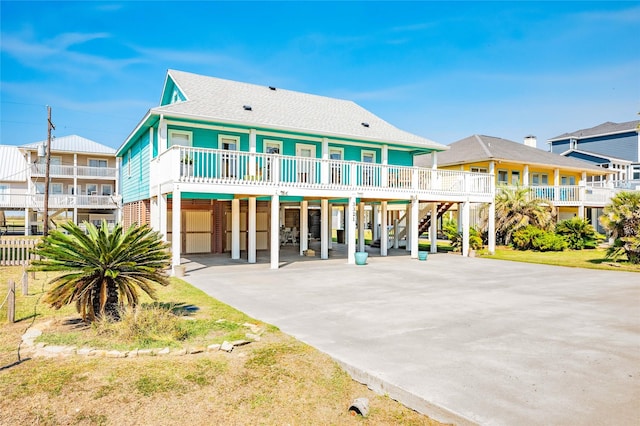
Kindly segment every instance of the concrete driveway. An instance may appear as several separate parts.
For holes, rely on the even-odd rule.
[[[640,425],[640,274],[556,267],[438,254],[422,262],[403,256],[370,258],[366,266],[346,265],[344,258],[321,261],[284,261],[280,270],[270,270],[268,263],[249,264],[202,257],[189,258],[186,280],[214,297],[327,353],[344,366],[356,379],[437,420],[459,424],[514,425]]]

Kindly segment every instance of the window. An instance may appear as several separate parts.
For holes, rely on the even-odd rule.
[[[98,189],[97,184],[86,184],[86,194],[89,195],[97,195],[97,193]]]
[[[342,182],[342,170],[343,164],[332,162],[331,163],[329,181],[333,184],[338,184]],[[344,149],[335,147],[329,147],[329,160],[344,160]]]
[[[362,151],[361,156],[361,161],[367,163],[375,163],[376,161],[376,153],[373,151]]]
[[[238,167],[237,154],[234,152],[230,152],[221,154],[221,177],[236,177],[238,174]],[[219,149],[229,151],[234,151],[238,150],[240,137],[236,136],[219,135],[218,139],[219,143]]]
[[[511,174],[511,184],[516,186],[520,184],[520,172],[518,171],[512,171]]]
[[[573,139],[572,137],[569,142],[570,149],[575,150],[577,149],[577,143],[578,145],[577,139]]]
[[[104,196],[108,196],[112,195],[113,191],[112,185],[110,184],[102,184],[102,195]]]
[[[478,173],[487,173],[487,168],[479,167],[471,167],[470,170],[471,172]]]
[[[498,170],[497,175],[497,180],[499,185],[508,185],[508,171],[506,170]]]
[[[170,147],[175,145],[179,146],[192,147],[192,132],[188,131],[176,130],[169,130],[169,139],[168,146]]]
[[[0,203],[4,203],[8,202],[8,197],[9,187],[6,185],[0,185]]]
[[[363,165],[362,180],[361,184],[364,185],[372,186],[374,183],[375,170],[373,165],[368,165],[376,163],[376,153],[373,151],[364,151],[364,149],[361,153],[361,158],[363,163],[368,163]]]
[[[561,176],[561,185],[575,185],[575,177],[573,176]]]
[[[91,167],[100,167],[104,168],[108,167],[108,161],[105,159],[89,159],[88,165]]]
[[[635,180],[640,180],[640,165],[635,165],[637,166],[633,166],[632,171],[632,179]]]
[[[50,183],[50,187],[49,190],[50,194],[63,194],[63,184],[61,183]]]
[[[316,156],[316,146],[307,144],[296,144],[296,156],[301,157],[309,158],[309,160],[303,159],[298,159],[296,166],[298,182],[305,183],[311,183],[315,182],[315,164],[314,160]]]
[[[281,154],[282,152],[282,143],[281,141],[269,140],[264,140],[264,153],[269,154]]]
[[[544,186],[548,185],[548,176],[547,174],[539,173],[532,173],[531,176],[531,185],[534,186],[538,186],[542,185]]]

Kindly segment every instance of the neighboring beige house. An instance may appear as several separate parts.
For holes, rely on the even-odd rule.
[[[51,148],[49,198],[49,213],[50,225],[54,227],[62,222],[71,221],[80,224],[85,221],[98,224],[105,220],[112,225],[119,220],[120,205],[118,167],[114,149],[82,137],[73,135],[53,139]],[[43,155],[46,140],[22,146],[0,146],[0,232],[29,235],[36,235],[42,233],[43,223],[45,178],[46,164]],[[16,220],[20,215],[23,220]]]

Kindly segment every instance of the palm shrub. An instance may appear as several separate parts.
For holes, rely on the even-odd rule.
[[[614,241],[613,245],[609,249],[607,253],[607,257],[617,259],[625,254],[631,263],[640,264],[640,192],[621,192],[611,199],[611,203],[604,207],[603,214],[599,219],[601,224],[610,234]]]
[[[453,220],[448,220],[443,223],[443,233],[445,234],[446,238],[450,240],[452,245],[453,251],[462,251],[463,233],[458,231],[456,222]],[[483,242],[480,231],[479,231],[474,227],[470,227],[469,232],[469,246],[471,249],[478,250],[483,247]]]
[[[147,225],[139,226],[133,225],[125,231],[118,223],[110,233],[107,224],[104,220],[100,228],[86,222],[86,233],[77,225],[70,222],[51,232],[33,251],[42,259],[33,261],[31,269],[35,271],[54,271],[63,273],[49,282],[52,286],[45,298],[45,302],[58,309],[65,305],[74,303],[83,320],[89,322],[102,318],[119,319],[121,310],[125,303],[133,307],[138,305],[142,291],[155,300],[154,283],[166,286],[169,282],[165,271],[169,266],[170,255],[167,244],[163,242],[159,233],[154,231]]]
[[[567,242],[570,249],[580,250],[586,248],[595,248],[598,241],[602,236],[596,232],[595,228],[591,225],[587,219],[581,218],[576,216],[576,217],[558,222],[555,229],[556,234],[562,236]]]
[[[519,187],[512,188],[508,187],[503,187],[496,190],[495,203],[495,227],[497,240],[509,246],[512,237],[515,232],[528,226],[532,225],[543,230],[552,231],[554,228],[555,217],[553,205],[549,201],[535,197],[531,191],[527,188]],[[484,228],[488,228],[488,205],[484,205],[482,215],[484,219]]]

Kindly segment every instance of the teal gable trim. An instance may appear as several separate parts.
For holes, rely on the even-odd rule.
[[[124,152],[122,166],[122,191],[123,203],[128,203],[149,198],[149,153],[150,149],[149,137],[149,133],[147,132],[141,135],[131,146],[128,150]]]
[[[173,103],[185,101],[186,99],[185,95],[181,92],[172,79],[167,75],[167,80],[164,88],[162,93],[160,106],[168,105]]]

